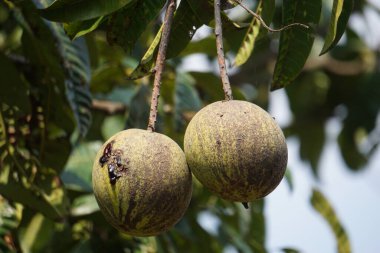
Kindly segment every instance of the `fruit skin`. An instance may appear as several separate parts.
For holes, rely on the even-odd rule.
[[[196,114],[190,122],[186,130],[184,141],[184,149],[188,164],[195,177],[208,189],[226,200],[242,202],[249,202],[264,197],[275,189],[282,179],[286,170],[287,160],[287,147],[283,133],[275,121],[266,111],[251,103],[244,101],[231,100],[215,102],[205,107]]]
[[[192,191],[192,180],[191,173],[187,165],[184,153],[178,145],[170,138],[161,134],[139,129],[129,129],[118,133],[111,137],[103,146],[98,153],[93,166],[92,179],[94,194],[102,212],[108,222],[122,232],[135,236],[152,236],[164,232],[177,223],[185,212],[190,202]],[[109,174],[108,166],[115,169],[114,173]],[[111,180],[111,174],[116,177]]]

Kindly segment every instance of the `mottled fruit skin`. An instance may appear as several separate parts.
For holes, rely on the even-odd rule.
[[[184,153],[178,145],[168,137],[161,134],[139,129],[129,129],[116,134],[109,139],[98,152],[93,166],[92,179],[94,193],[99,206],[107,221],[120,231],[133,236],[153,236],[164,232],[177,223],[185,212],[190,202],[192,191],[192,180],[191,173],[187,165]]]
[[[195,176],[206,188],[227,200],[242,202],[249,202],[264,197],[275,189],[282,179],[286,170],[287,160],[287,147],[283,133],[272,117],[266,111],[251,103],[244,101],[231,100],[212,103],[201,110],[193,117],[186,130],[184,141],[184,149],[189,167]]]

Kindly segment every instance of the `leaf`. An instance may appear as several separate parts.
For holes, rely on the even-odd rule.
[[[354,171],[358,171],[359,170],[368,162],[368,158],[362,153],[361,153],[356,141],[355,142],[355,137],[356,129],[353,129],[350,125],[351,122],[345,122],[345,124],[338,136],[338,142],[340,149],[341,154],[347,166]]]
[[[125,117],[120,115],[114,115],[112,116],[106,117],[106,119],[105,119],[101,129],[103,137],[107,140],[108,139],[118,132],[124,130],[125,124]]]
[[[335,236],[337,243],[337,252],[342,253],[351,253],[351,248],[348,236],[345,231],[338,218],[335,212],[329,202],[321,192],[315,189],[314,189],[310,200],[313,207],[328,223]]]
[[[0,252],[11,252],[16,252],[15,245],[14,247],[15,241],[14,234],[11,233],[16,230],[19,225],[21,216],[20,218],[21,209],[20,207],[16,207],[3,198],[0,197],[0,248]],[[3,240],[3,238],[7,238],[7,240]]]
[[[54,220],[60,220],[67,215],[67,200],[65,195],[64,190],[60,185],[56,185],[55,182],[51,182],[50,177],[46,179],[45,178],[45,182],[50,181],[50,183],[55,184],[48,186],[53,188],[48,191],[45,191],[34,184],[34,189],[24,187],[20,183],[15,181],[13,177],[9,177],[7,184],[0,183],[0,191],[1,195],[8,199],[22,204],[28,207],[33,210],[39,211],[47,217]],[[22,180],[28,180],[23,178]],[[59,180],[56,177],[55,180]]]
[[[83,38],[78,39],[75,41],[70,41],[65,33],[61,24],[52,23],[48,22],[49,26],[55,36],[60,57],[62,58],[65,78],[66,97],[74,114],[81,138],[85,136],[90,126],[92,117],[91,113],[92,99],[89,89],[89,83],[91,78],[89,57],[86,43]]]
[[[68,37],[72,40],[89,33],[93,31],[98,28],[98,27],[104,20],[104,15],[100,17],[88,20],[72,22],[70,23],[64,24],[64,28]]]
[[[314,36],[311,29],[305,29],[304,27],[294,26],[282,32],[280,37],[279,52],[275,67],[271,89],[272,90],[280,89],[289,84],[295,79],[302,70],[311,50],[314,40]],[[322,2],[321,0],[310,1],[308,0],[283,0],[283,24],[286,25],[291,24],[296,22],[306,24],[318,24],[321,12]]]
[[[150,86],[143,84],[141,84],[136,93],[132,99],[131,104],[129,109],[129,113],[128,118],[126,124],[126,129],[133,128],[135,128],[146,129],[148,122],[149,115],[150,109],[150,99],[151,93]]]
[[[5,103],[8,106],[12,107],[16,107],[22,111],[26,114],[30,111],[30,105],[29,98],[27,94],[29,89],[28,84],[23,80],[21,75],[11,61],[4,55],[0,51],[0,99],[1,103]]]
[[[337,44],[344,33],[351,13],[354,5],[354,0],[334,0],[330,21],[329,28],[325,40],[323,47],[320,54],[321,56],[327,52]]]
[[[97,141],[93,141],[95,142],[83,143],[76,147],[70,157],[64,170],[61,174],[62,181],[64,182],[66,188],[68,189],[85,192],[92,192],[92,183],[91,179],[92,169],[95,157],[103,142]]]
[[[169,39],[167,54],[167,59],[175,57],[188,45],[197,29],[204,24],[208,23],[212,20],[213,14],[208,12],[208,3],[205,1],[185,0],[180,2],[180,4],[175,14]],[[136,68],[129,76],[130,79],[138,79],[144,76],[151,74],[155,65],[155,59],[158,51],[158,47],[161,35],[162,26],[157,34],[154,40]]]
[[[111,13],[131,3],[134,0],[69,0],[56,0],[48,7],[44,9],[39,10],[40,14],[45,18],[52,21],[63,22],[71,22],[87,20],[106,15]]]
[[[245,63],[249,58],[253,52],[255,45],[256,40],[261,36],[262,36],[268,32],[264,29],[261,29],[261,22],[256,18],[254,16],[248,28],[244,38],[238,52],[236,56],[234,65],[239,66]],[[260,0],[256,9],[256,13],[262,16],[263,20],[269,24],[273,17],[275,6],[275,0]]]
[[[251,203],[249,208],[250,210],[250,229],[245,238],[249,243],[254,250],[254,252],[259,252],[263,253],[267,252],[265,248],[266,238],[266,226],[264,213],[265,201],[266,200],[262,199]],[[245,209],[242,211],[246,211]]]
[[[139,0],[134,3],[129,5],[117,12],[112,15],[109,22],[107,32],[107,39],[110,44],[117,44],[124,48],[126,52],[130,53],[134,46],[136,42],[141,35],[146,29],[149,23],[156,18],[165,4],[166,0],[158,0],[154,1],[148,0]]]
[[[193,41],[190,43],[188,45],[181,53],[180,56],[182,57],[187,56],[193,54],[200,53],[205,54],[209,56],[216,56],[216,44],[214,36],[209,36],[205,38],[197,41]],[[225,46],[225,50],[228,51],[228,48],[226,44]]]
[[[285,176],[286,181],[289,187],[290,191],[293,191],[294,189],[294,182],[292,174],[290,170],[288,169],[286,169]]]
[[[99,211],[99,207],[93,194],[87,194],[89,195],[84,195],[79,197],[74,200],[72,206],[71,211],[71,215],[75,216],[79,216],[88,215],[93,213],[97,211]]]
[[[50,220],[46,219],[43,215],[39,214],[33,215],[26,223],[25,219],[27,215],[26,215],[24,211],[23,217],[23,223],[19,231],[20,244],[22,251],[26,253],[37,252],[43,252],[45,248],[49,243],[53,236],[54,223]]]
[[[293,248],[282,248],[281,251],[283,251],[285,253],[302,253],[298,250]]]
[[[224,99],[224,94],[221,81],[219,77],[213,73],[203,72],[190,72],[191,76],[196,80],[196,85],[200,92],[201,98],[203,95],[203,100],[207,101],[207,103],[209,103],[217,101]],[[232,87],[232,91],[234,99],[239,100],[246,100],[246,99],[242,93],[238,88],[234,87]]]

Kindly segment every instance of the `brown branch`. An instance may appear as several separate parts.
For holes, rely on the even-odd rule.
[[[102,100],[93,99],[92,104],[92,108],[95,110],[106,112],[106,113],[111,115],[113,114],[120,113],[124,113],[127,109],[126,105],[122,103],[118,102],[117,102]]]
[[[291,28],[293,26],[300,26],[306,29],[307,29],[310,27],[306,25],[301,23],[293,23],[285,26],[278,29],[274,29],[269,27],[265,22],[260,15],[256,13],[251,10],[240,1],[242,0],[231,0],[238,4],[245,10],[252,15],[257,19],[258,19],[262,26],[266,29],[271,32],[280,32],[287,29]]]
[[[225,100],[231,100],[233,99],[229,78],[227,72],[225,61],[223,42],[222,23],[221,19],[221,15],[220,0],[215,0],[214,2],[215,18],[215,29],[216,43],[218,60],[221,79],[222,79],[224,94],[225,92]]]
[[[147,129],[153,132],[155,131],[155,125],[157,118],[158,99],[160,95],[160,88],[165,59],[166,59],[166,53],[169,40],[170,32],[175,9],[176,9],[176,0],[169,0],[163,24],[163,29],[160,43],[157,58],[156,60],[155,75],[152,94],[149,121]]]

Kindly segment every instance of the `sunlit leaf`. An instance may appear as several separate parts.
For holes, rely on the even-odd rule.
[[[100,17],[88,20],[72,22],[70,23],[64,24],[64,28],[68,37],[72,40],[91,32],[98,28],[98,27],[104,20],[104,15]]]
[[[326,36],[323,48],[320,53],[321,55],[326,53],[338,43],[343,34],[345,30],[352,10],[354,5],[354,0],[334,0],[330,21],[329,28],[328,32]]]
[[[255,42],[259,37],[264,35],[267,31],[264,29],[260,29],[262,25],[257,18],[253,17],[248,29],[237,54],[235,60],[235,66],[239,66],[245,63],[251,55],[255,47]],[[263,20],[267,23],[270,23],[274,13],[275,5],[275,0],[260,0],[256,9],[256,13],[262,16]]]
[[[208,23],[213,18],[213,14],[208,12],[208,3],[203,1],[189,0],[180,1],[180,4],[176,12],[174,17],[171,31],[168,45],[167,58],[168,59],[175,57],[188,45],[197,29],[202,25]],[[158,46],[161,35],[162,27],[161,28],[154,40],[139,64],[130,76],[131,79],[137,79],[152,73],[155,63],[154,61],[158,51]]]
[[[337,244],[337,252],[342,253],[351,253],[351,248],[349,238],[339,220],[333,208],[329,202],[323,194],[319,190],[314,189],[310,200],[312,205],[317,212],[322,216],[329,225],[335,236]]]
[[[99,211],[99,207],[93,194],[88,194],[90,195],[83,195],[75,199],[72,204],[71,210],[71,214],[74,216],[81,216],[91,214],[97,211]]]
[[[54,185],[47,185],[47,187],[52,188],[46,191],[38,186],[39,185],[35,185],[28,187],[23,186],[18,182],[17,182],[11,177],[7,184],[0,184],[0,194],[8,199],[22,204],[33,210],[38,211],[45,215],[47,217],[54,220],[60,220],[68,214],[67,205],[67,201],[62,185],[57,185],[56,182],[51,182],[51,177],[46,178],[44,183],[56,184]]]
[[[23,225],[19,232],[20,242],[22,251],[27,253],[36,252],[43,252],[53,235],[51,232],[54,228],[54,224],[51,220],[47,219],[41,214],[37,214],[30,218],[27,223],[24,216]]]

